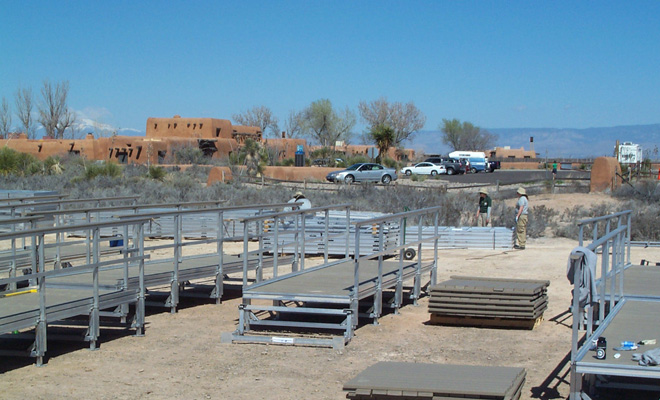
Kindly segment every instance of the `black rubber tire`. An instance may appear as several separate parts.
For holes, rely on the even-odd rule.
[[[471,173],[475,174],[479,172],[477,170],[476,168],[472,168],[471,171]]]
[[[412,248],[408,248],[404,250],[403,254],[403,258],[406,260],[410,260],[414,259],[416,255],[416,251]]]
[[[431,176],[435,176],[439,173],[437,171],[433,170],[432,170],[430,174]]]
[[[412,171],[410,170],[406,170],[405,175],[409,176],[412,175]]]
[[[452,168],[447,168],[447,174],[449,175],[453,175],[455,174],[455,170]]]
[[[381,181],[382,183],[387,185],[388,184],[392,181],[392,179],[390,175],[384,175],[381,179]]]
[[[344,179],[345,183],[350,184],[354,182],[355,180],[354,176],[352,175],[347,175]]]

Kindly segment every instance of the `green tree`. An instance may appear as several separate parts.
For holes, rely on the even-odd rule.
[[[389,149],[393,144],[395,140],[395,133],[393,128],[388,125],[381,124],[376,126],[371,130],[370,135],[379,151],[379,154],[377,158],[378,162],[381,162],[386,156]]]
[[[439,128],[443,134],[443,143],[450,146],[454,150],[462,150],[471,151],[486,150],[495,146],[497,140],[497,136],[466,121],[462,123],[457,119],[448,120],[443,118],[443,122]]]
[[[334,149],[337,141],[342,140],[348,141],[352,135],[352,130],[356,122],[356,116],[348,107],[344,111],[338,112],[334,110],[331,102],[327,99],[322,99],[312,103],[304,112],[304,117],[303,132],[308,136],[319,142],[322,146]]]

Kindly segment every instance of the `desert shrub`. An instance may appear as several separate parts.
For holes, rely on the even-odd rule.
[[[385,157],[381,159],[381,164],[389,168],[399,169],[398,168],[398,163],[394,160],[388,157]]]
[[[345,165],[348,166],[358,163],[366,163],[371,162],[371,159],[362,155],[355,155],[351,157],[346,158]]]
[[[163,181],[167,173],[164,168],[158,166],[150,165],[148,169],[148,173],[147,174],[150,179],[158,180],[159,181]]]
[[[116,178],[122,175],[122,167],[115,163],[109,162],[101,162],[99,163],[93,163],[88,165],[85,171],[84,176],[85,179],[90,180],[100,176],[108,177],[112,178]]]
[[[294,158],[285,158],[287,159],[283,159],[278,162],[278,165],[283,166],[292,166],[296,163],[295,162]]]
[[[656,241],[660,240],[660,205],[656,204],[647,204],[637,204],[633,209],[631,228],[631,240],[639,240]]]
[[[43,164],[33,156],[30,154],[18,152],[8,147],[2,147],[0,150],[0,174],[9,175],[7,174],[30,175],[43,172]]]
[[[660,202],[660,183],[656,180],[641,180],[632,185],[623,185],[612,194],[616,197],[623,199],[629,199],[640,200],[648,202]]]
[[[414,174],[412,175],[411,176],[411,180],[415,182],[422,182],[426,180],[428,178],[424,175],[420,175]]]
[[[172,154],[172,161],[177,164],[208,164],[211,157],[206,157],[203,152],[199,147],[187,146],[181,146],[173,149]]]

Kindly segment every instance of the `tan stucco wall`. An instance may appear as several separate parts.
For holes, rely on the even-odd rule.
[[[231,122],[229,120],[209,118],[185,118],[176,117],[172,118],[148,118],[146,126],[146,138],[167,138],[180,137],[195,138],[212,139],[219,138],[232,139],[233,129]]]
[[[620,165],[615,157],[600,157],[595,159],[591,170],[590,191],[595,192],[611,191],[616,189],[621,186],[622,181],[620,177],[615,174],[617,173],[621,174],[621,170]]]
[[[315,167],[292,167],[270,166],[264,168],[263,176],[270,178],[281,180],[296,181],[324,181],[327,174],[332,171],[342,170],[339,168]],[[221,181],[223,169],[225,172],[225,180],[227,181],[232,178],[231,171],[227,172],[228,167],[215,167],[211,169],[207,182],[208,185]],[[243,169],[245,167],[239,167],[239,169]]]

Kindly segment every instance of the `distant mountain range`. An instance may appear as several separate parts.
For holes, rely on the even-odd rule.
[[[653,153],[654,149],[660,147],[660,124],[652,124],[650,125],[639,125],[593,128],[580,129],[568,128],[500,128],[494,129],[482,128],[498,136],[497,146],[502,147],[521,148],[530,149],[530,137],[533,137],[533,147],[539,157],[560,158],[572,158],[606,156],[612,156],[616,142],[631,142],[642,146],[645,157],[658,158],[658,154]],[[411,144],[405,146],[429,154],[445,154],[452,150],[442,143],[442,131],[421,131],[416,134]]]

